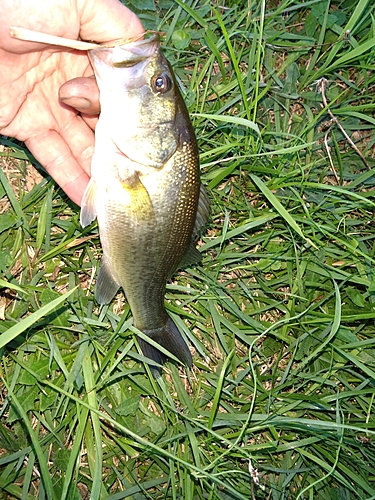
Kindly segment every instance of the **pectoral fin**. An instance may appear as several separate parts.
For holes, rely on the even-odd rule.
[[[155,215],[154,210],[151,199],[147,190],[143,184],[137,171],[132,176],[125,180],[121,181],[122,186],[130,198],[130,204],[133,218],[140,221],[154,219]]]
[[[95,204],[97,187],[95,182],[93,178],[91,178],[88,184],[84,193],[81,206],[80,221],[83,228],[89,225],[96,219],[97,215]]]
[[[95,297],[97,301],[100,305],[105,304],[111,302],[120,287],[120,286],[117,282],[113,276],[106,261],[104,257],[99,271],[96,283],[95,293]]]

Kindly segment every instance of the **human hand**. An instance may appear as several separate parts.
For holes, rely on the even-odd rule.
[[[0,133],[23,141],[34,156],[74,202],[80,205],[89,177],[94,141],[94,129],[99,109],[97,87],[94,78],[88,78],[93,72],[86,52],[64,49],[39,43],[21,41],[9,37],[9,26],[18,26],[67,38],[99,42],[109,42],[117,39],[130,38],[144,32],[139,18],[117,0],[51,0],[47,2],[24,0],[2,0],[2,21],[0,25]]]

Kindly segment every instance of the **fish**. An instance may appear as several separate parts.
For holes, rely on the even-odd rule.
[[[201,261],[201,255],[195,244],[209,218],[210,204],[206,191],[201,182],[197,142],[190,118],[170,64],[162,53],[159,35],[110,47],[94,49],[88,52],[100,91],[101,112],[95,129],[95,143],[91,169],[91,178],[82,199],[80,219],[83,228],[97,219],[103,255],[95,286],[95,298],[100,305],[110,303],[121,287],[124,292],[133,316],[133,326],[157,344],[152,344],[140,337],[138,342],[155,378],[160,376],[162,366],[168,358],[157,346],[161,346],[188,367],[192,368],[192,353],[165,307],[166,284],[178,269]]]

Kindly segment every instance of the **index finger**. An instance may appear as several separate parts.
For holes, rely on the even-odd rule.
[[[92,144],[87,146],[85,150],[81,152],[80,158],[81,164],[78,161],[71,147],[61,135],[54,130],[50,130],[46,133],[42,133],[34,136],[26,140],[25,144],[34,156],[46,169],[51,176],[65,192],[77,205],[81,204],[82,197],[89,180],[88,171],[93,149]],[[87,156],[88,164],[81,163],[86,155]]]
[[[85,0],[77,0],[77,4],[82,8],[80,9],[81,19],[80,37],[84,40],[89,40],[97,42],[108,42],[119,39],[125,38],[129,38],[140,35],[144,33],[144,29],[140,20],[133,12],[117,0],[92,0],[90,3]]]

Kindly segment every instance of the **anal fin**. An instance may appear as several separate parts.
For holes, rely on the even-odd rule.
[[[97,301],[100,305],[108,303],[112,301],[118,290],[120,286],[114,278],[104,257],[97,277],[95,292],[95,297]]]

